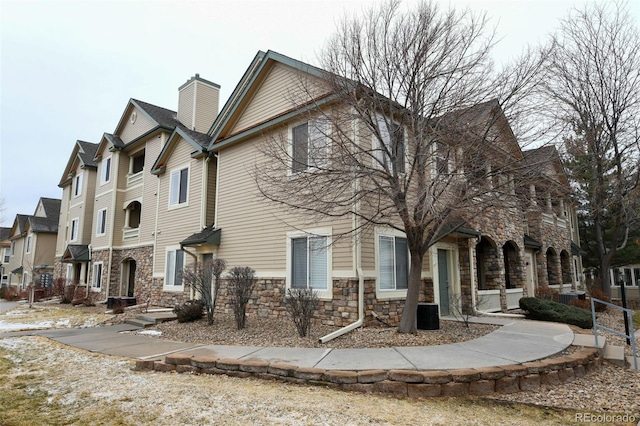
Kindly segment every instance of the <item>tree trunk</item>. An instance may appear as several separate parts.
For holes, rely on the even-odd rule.
[[[410,267],[407,294],[403,311],[398,330],[401,333],[415,333],[417,330],[417,305],[419,300],[420,290],[422,283],[421,277],[423,257],[424,255],[417,252],[411,251]]]

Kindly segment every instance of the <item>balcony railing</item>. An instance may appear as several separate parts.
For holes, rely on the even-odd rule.
[[[123,238],[126,239],[137,238],[139,235],[139,228],[124,228],[123,231]]]
[[[127,187],[132,186],[137,184],[141,182],[143,178],[143,170],[139,172],[134,174],[131,174],[127,175]]]

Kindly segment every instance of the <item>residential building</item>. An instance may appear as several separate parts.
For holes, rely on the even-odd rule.
[[[8,276],[7,267],[10,259],[11,253],[11,242],[10,240],[11,228],[5,227],[0,227],[0,287],[5,287],[8,283]]]
[[[9,261],[5,268],[9,272],[8,276],[7,285],[16,286],[23,289],[30,285],[51,285],[53,276],[55,247],[58,230],[58,221],[60,212],[61,200],[41,197],[33,215],[17,215],[11,228],[9,239],[10,243],[10,252]]]

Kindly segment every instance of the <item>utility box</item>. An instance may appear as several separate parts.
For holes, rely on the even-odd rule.
[[[439,316],[438,305],[434,303],[419,303],[417,307],[417,328],[423,330],[435,330],[439,329]]]
[[[573,291],[569,291],[562,293],[559,294],[559,302],[565,304],[570,304],[572,300],[586,300],[586,295],[584,291],[579,291],[571,290]]]

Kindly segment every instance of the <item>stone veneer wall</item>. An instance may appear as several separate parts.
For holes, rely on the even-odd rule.
[[[320,324],[341,327],[351,324],[358,319],[358,282],[357,278],[333,280],[333,300],[320,300],[315,322]],[[275,318],[288,316],[284,303],[286,292],[285,280],[281,278],[259,278],[256,287],[247,307],[247,317],[252,318]],[[375,279],[364,279],[364,299],[365,325],[372,325],[378,322],[370,313],[372,311],[388,323],[395,325],[399,323],[404,305],[404,299],[377,300],[375,292]],[[231,314],[233,310],[230,300],[226,280],[222,280],[217,302],[216,311]],[[423,284],[420,294],[419,302],[433,302],[433,287],[431,279],[423,279]]]
[[[401,397],[417,398],[475,396],[484,396],[496,393],[506,394],[524,391],[539,391],[543,385],[550,386],[559,385],[598,371],[602,368],[602,361],[596,348],[584,348],[570,355],[550,358],[538,361],[495,367],[473,368],[446,370],[364,370],[360,371],[342,370],[327,370],[318,368],[302,367],[275,362],[218,358],[209,356],[197,356],[179,353],[165,356],[165,361],[151,360],[136,360],[134,370],[141,371],[174,372],[192,374],[223,374],[234,377],[244,378],[251,377],[300,384],[329,386],[340,390],[370,393],[379,393]]]
[[[62,258],[60,257],[55,257],[54,260],[54,265],[53,276],[54,280],[57,278],[66,278],[65,276],[66,268],[64,263],[62,263]]]

